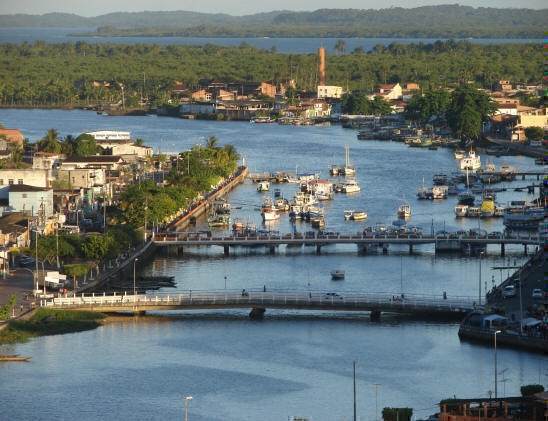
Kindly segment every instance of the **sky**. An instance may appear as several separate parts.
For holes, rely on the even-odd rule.
[[[544,9],[548,8],[547,0],[533,0],[525,2],[518,2],[514,0],[466,0],[457,2],[449,0],[417,0],[413,2],[406,0],[343,0],[336,2],[329,0],[287,0],[238,2],[222,0],[209,0],[205,1],[187,0],[96,0],[89,1],[72,0],[3,0],[0,4],[0,15],[21,13],[36,15],[54,12],[70,13],[86,17],[93,17],[115,12],[170,11],[190,11],[206,13],[223,13],[235,16],[241,16],[265,12],[285,10],[294,11],[312,11],[323,8],[356,9],[383,9],[393,7],[414,8],[420,6],[448,4],[458,4],[463,6],[482,7]]]

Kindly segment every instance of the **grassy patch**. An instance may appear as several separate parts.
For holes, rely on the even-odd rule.
[[[99,320],[103,319],[108,316],[101,313],[57,310],[38,308],[29,320],[17,320],[11,321],[7,327],[0,332],[0,344],[24,342],[33,337],[51,335],[79,332],[94,329],[100,325]]]

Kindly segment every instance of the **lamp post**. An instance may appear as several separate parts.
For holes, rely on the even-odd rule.
[[[498,389],[497,368],[497,334],[501,333],[501,330],[496,330],[494,333],[494,378],[495,386],[494,391],[495,399],[497,399],[498,393]]]
[[[136,258],[134,259],[133,268],[133,295],[134,303],[136,300],[136,262],[140,259]]]
[[[478,300],[479,306],[481,306],[482,300],[481,285],[482,273],[481,268],[482,270],[482,257],[484,253],[483,251],[480,251],[479,256],[479,285],[478,283],[479,289],[479,293]]]
[[[353,421],[355,421],[357,420],[356,415],[356,368],[357,360],[354,360],[353,363]]]
[[[375,386],[375,396],[376,400],[375,411],[375,421],[379,420],[378,419],[378,415],[377,417],[378,411],[378,386],[381,386],[381,384],[375,383],[372,385]]]
[[[188,421],[188,401],[192,400],[193,398],[192,396],[188,396],[184,398],[185,417],[185,421]]]

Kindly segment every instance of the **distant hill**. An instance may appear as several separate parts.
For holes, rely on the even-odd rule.
[[[0,15],[0,26],[4,28],[31,27],[98,28],[94,35],[115,36],[132,35],[165,36],[251,37],[256,36],[285,37],[399,37],[428,38],[432,37],[457,38],[541,38],[548,18],[548,9],[536,10],[523,8],[505,9],[448,5],[411,8],[392,8],[379,10],[367,9],[321,9],[310,12],[279,11],[243,16],[233,16],[226,14],[212,14],[183,11],[167,12],[112,13],[100,16],[87,18],[72,14],[56,13],[41,15]]]

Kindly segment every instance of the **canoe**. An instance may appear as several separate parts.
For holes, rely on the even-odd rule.
[[[23,362],[27,361],[32,357],[26,357],[14,355],[0,355],[0,362],[6,362],[10,361]]]

